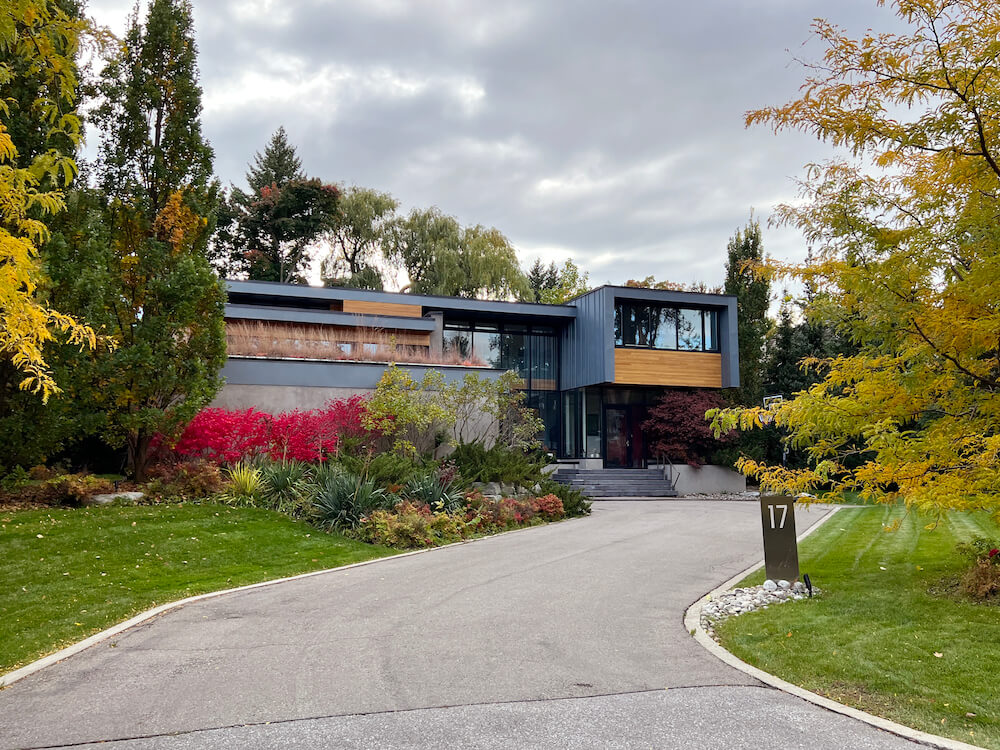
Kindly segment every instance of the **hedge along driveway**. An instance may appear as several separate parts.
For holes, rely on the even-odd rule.
[[[0,625],[0,673],[7,672],[159,604],[199,594],[395,554],[397,550],[369,545],[326,532],[270,511],[221,505],[189,504],[29,511],[0,511]]]

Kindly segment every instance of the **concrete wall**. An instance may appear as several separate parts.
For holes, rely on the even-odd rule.
[[[309,410],[319,408],[332,399],[342,399],[358,394],[370,393],[372,389],[356,388],[263,385],[226,384],[211,403],[211,407],[242,410],[253,407],[260,411],[272,414],[295,410]]]
[[[692,467],[686,464],[674,466],[675,489],[681,494],[721,494],[740,493],[746,491],[746,477],[733,469],[727,467],[708,465],[697,467]]]

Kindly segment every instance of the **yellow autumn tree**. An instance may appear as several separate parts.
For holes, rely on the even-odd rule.
[[[58,187],[67,185],[76,173],[73,157],[52,144],[29,159],[22,157],[9,127],[14,99],[6,94],[28,80],[38,94],[31,104],[32,117],[42,130],[46,144],[70,143],[75,146],[80,140],[80,124],[75,109],[77,83],[74,58],[84,22],[70,17],[54,3],[43,0],[10,0],[0,11],[0,81],[6,96],[0,100],[0,354],[7,356],[24,375],[21,387],[41,394],[43,400],[59,390],[45,361],[42,349],[58,332],[74,343],[93,348],[97,341],[92,329],[40,303],[36,297],[40,274],[38,249],[48,236],[44,218],[63,209],[63,194]]]
[[[803,363],[820,371],[822,380],[773,411],[773,423],[810,458],[808,468],[795,470],[743,460],[738,467],[770,490],[789,493],[812,492],[820,488],[857,491],[866,497],[888,502],[900,497],[923,510],[984,509],[1000,515],[1000,5],[993,0],[900,0],[891,6],[908,27],[905,33],[873,33],[854,40],[828,21],[816,20],[813,31],[826,47],[822,61],[809,66],[798,100],[750,112],[746,123],[809,132],[839,148],[844,157],[810,167],[801,184],[801,202],[778,209],[783,222],[801,229],[814,252],[809,264],[765,263],[759,273],[795,277],[824,292],[807,314],[834,324],[860,347],[858,355]],[[762,408],[720,410],[709,414],[716,429],[760,427]]]

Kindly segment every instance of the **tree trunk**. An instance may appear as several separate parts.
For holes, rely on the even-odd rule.
[[[139,482],[145,481],[151,442],[151,436],[140,430],[131,432],[127,438],[128,458],[128,472],[134,481]]]

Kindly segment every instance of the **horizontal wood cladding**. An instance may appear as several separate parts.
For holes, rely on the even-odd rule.
[[[400,303],[386,303],[356,300],[342,300],[342,312],[371,315],[377,315],[411,317],[422,317],[422,306]]]
[[[678,386],[720,388],[722,384],[722,361],[720,353],[650,350],[646,349],[615,348],[615,384]]]

